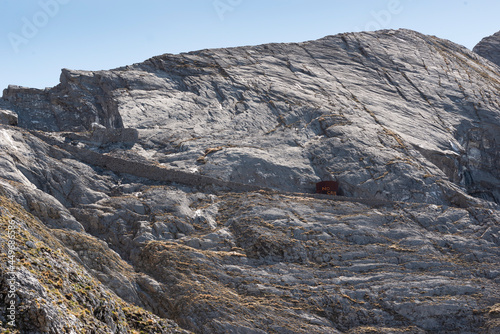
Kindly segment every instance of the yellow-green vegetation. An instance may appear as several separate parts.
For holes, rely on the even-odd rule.
[[[227,145],[223,146],[219,146],[214,148],[207,148],[202,156],[200,156],[197,160],[197,162],[202,163],[206,163],[205,159],[208,155],[222,150],[226,147],[231,147],[231,145]]]
[[[217,317],[218,312],[227,316],[227,311],[235,318],[266,322],[266,317],[272,314],[274,319],[282,320],[275,323],[286,328],[300,328],[305,325],[298,319],[292,320],[286,317],[287,310],[312,310],[315,308],[304,300],[296,299],[287,300],[273,294],[266,294],[258,296],[251,296],[233,286],[228,286],[221,282],[212,268],[222,261],[220,252],[202,251],[173,242],[150,242],[143,250],[141,254],[145,271],[155,268],[150,274],[160,279],[168,277],[168,281],[164,279],[167,291],[162,297],[171,306],[172,312],[171,316],[181,325],[197,328],[200,324],[192,323],[185,318],[185,314],[192,314],[196,318]],[[259,282],[250,282],[243,280],[241,284],[246,285]],[[200,262],[200,255],[204,256],[204,260]],[[211,264],[206,264],[206,260]]]
[[[18,286],[16,292],[16,328],[5,323],[1,324],[0,330],[4,333],[18,333],[22,331],[39,330],[44,329],[53,333],[58,330],[67,332],[86,333],[93,331],[111,332],[112,327],[119,328],[123,331],[134,333],[173,333],[178,327],[122,300],[106,288],[68,255],[63,244],[55,238],[53,233],[36,218],[19,206],[0,194],[0,223],[1,235],[0,274],[5,277],[8,273],[7,248],[9,239],[15,241],[15,270]],[[18,227],[14,236],[6,232],[13,221]],[[90,236],[80,235],[81,240],[92,245]],[[173,330],[168,332],[167,327]]]

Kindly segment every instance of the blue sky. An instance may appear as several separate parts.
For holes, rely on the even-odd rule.
[[[500,11],[500,1],[495,0],[274,0],[69,0],[0,0],[0,90],[11,84],[40,88],[55,86],[58,82],[61,68],[88,70],[108,69],[139,62],[159,54],[185,52],[208,48],[253,45],[271,42],[299,42],[344,32],[398,28],[406,28],[448,39],[471,49],[476,44],[483,38],[500,30],[498,15]]]

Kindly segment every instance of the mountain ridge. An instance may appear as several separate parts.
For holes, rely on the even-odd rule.
[[[179,107],[197,111],[198,122],[214,125],[204,128],[213,133],[225,129],[238,133],[244,128],[246,133],[241,135],[252,138],[246,134],[250,130],[255,134],[272,132],[282,126],[288,127],[296,121],[302,122],[302,115],[310,114],[306,117],[312,117],[309,129],[302,137],[309,137],[315,135],[323,135],[323,125],[331,129],[342,129],[342,127],[335,127],[329,126],[328,122],[339,122],[345,124],[344,129],[348,129],[353,121],[344,115],[343,106],[329,106],[330,102],[336,99],[351,109],[351,117],[357,117],[356,113],[367,113],[363,117],[370,116],[363,126],[378,127],[380,132],[397,146],[403,147],[414,146],[425,154],[433,156],[435,160],[442,160],[442,157],[435,157],[437,151],[439,155],[444,155],[448,160],[453,161],[453,149],[462,146],[457,140],[467,140],[448,135],[452,125],[443,123],[440,114],[444,108],[450,107],[460,113],[469,109],[468,114],[463,121],[465,128],[473,128],[473,124],[466,124],[480,121],[478,111],[489,113],[488,109],[477,107],[482,103],[494,103],[490,106],[496,109],[498,101],[479,99],[477,103],[473,97],[471,102],[466,101],[473,93],[464,94],[444,101],[440,98],[435,101],[441,105],[436,107],[429,105],[435,112],[422,111],[420,106],[415,107],[411,100],[416,99],[423,103],[432,104],[424,87],[420,87],[411,77],[411,73],[400,67],[405,65],[397,65],[393,74],[378,72],[374,65],[378,67],[385,57],[386,51],[382,48],[379,52],[383,53],[384,58],[368,57],[363,56],[363,46],[353,37],[348,43],[347,36],[359,36],[354,34],[352,35],[329,36],[319,40],[310,42],[285,44],[281,45],[273,44],[261,46],[226,49],[202,50],[197,52],[178,55],[165,55],[151,58],[140,64],[121,69],[115,72],[102,71],[98,72],[72,72],[64,70],[62,76],[61,85],[54,88],[56,92],[54,97],[50,97],[50,91],[34,91],[38,105],[45,104],[54,110],[47,112],[40,110],[40,119],[32,112],[23,116],[23,108],[20,104],[17,108],[20,115],[19,121],[22,127],[31,127],[41,129],[58,129],[57,120],[61,121],[70,130],[89,130],[93,121],[101,122],[104,126],[110,128],[123,127],[123,123],[130,127],[147,130],[152,127],[168,129],[173,132],[183,131],[179,136],[185,138],[189,138],[188,131],[198,133],[199,137],[210,138],[210,134],[202,133],[201,128],[190,130],[186,128],[184,121],[189,115],[177,112],[171,104],[178,103]],[[368,73],[361,71],[360,76],[367,75],[375,75],[380,84],[376,87],[385,94],[388,88],[398,101],[392,108],[407,110],[407,115],[387,111],[386,104],[376,101],[360,101],[363,95],[370,96],[370,92],[363,88],[360,92],[351,91],[342,81],[347,79],[356,84],[357,77],[349,78],[349,72],[345,73],[346,78],[337,78],[319,63],[316,70],[337,83],[328,82],[321,88],[322,79],[316,80],[319,74],[310,75],[306,72],[289,70],[293,74],[282,73],[281,69],[289,64],[291,60],[278,57],[276,61],[283,64],[278,70],[279,77],[284,80],[268,80],[267,75],[263,71],[261,76],[257,76],[262,84],[255,87],[273,85],[272,81],[277,81],[274,85],[284,85],[291,81],[300,86],[298,76],[312,77],[310,87],[296,95],[283,98],[284,92],[279,91],[275,92],[279,105],[273,105],[272,91],[263,91],[259,88],[254,89],[245,83],[247,79],[244,73],[240,80],[239,68],[245,69],[249,65],[252,71],[260,65],[251,63],[246,53],[255,49],[269,57],[278,50],[269,51],[268,48],[292,48],[294,52],[303,53],[306,61],[317,62],[299,45],[312,45],[311,48],[323,48],[325,42],[329,50],[349,53],[349,43],[354,44],[350,48],[356,52],[356,57],[364,57],[355,59],[354,66],[365,66],[362,61],[371,62]],[[477,67],[478,74],[490,79],[488,72],[484,72],[480,61],[472,53],[463,47],[455,46],[453,50],[458,52],[465,58],[460,61],[468,61]],[[413,125],[420,127],[421,135],[407,126],[404,132],[400,133],[391,123],[396,119],[400,119],[400,123],[396,126],[405,128],[405,124],[410,124],[414,114],[420,113],[427,128],[436,130],[429,131],[420,124]],[[196,164],[191,164],[189,168],[202,170],[206,173],[215,173],[215,177],[229,178],[233,177],[238,182],[247,183],[239,176],[224,176],[223,172],[215,170],[213,165],[209,164],[201,167]],[[227,53],[235,52],[245,54],[237,61],[247,63],[236,65],[224,64],[224,59],[217,60],[218,52]],[[398,40],[397,34],[411,39],[416,38],[427,44],[422,35],[407,30],[397,31],[386,31],[380,32],[380,36],[394,36]],[[153,99],[149,98],[144,103],[146,109],[142,111],[135,100],[127,91],[132,92],[136,91],[140,94],[148,94],[148,89],[152,92],[158,92]],[[297,178],[301,178],[298,174],[305,175],[304,172],[310,175],[307,180],[299,181],[311,183],[311,179],[315,173],[311,170],[307,171],[309,163],[305,156],[300,165],[301,171],[295,172]],[[439,140],[441,147],[427,147],[423,143],[425,137],[432,136],[436,137],[436,133],[441,133]],[[14,88],[12,93],[8,89],[3,97],[15,104],[16,96],[24,94],[26,90],[21,90],[17,92]],[[422,45],[423,49],[441,47],[441,43],[449,43],[436,39],[430,38],[430,46]],[[206,77],[214,80],[207,85],[203,82],[190,85],[188,80],[199,80]],[[460,178],[462,183],[467,180],[461,167],[455,172],[455,179]],[[201,87],[213,96],[207,97],[201,96],[196,87]],[[454,92],[461,89],[462,83],[450,81]],[[499,194],[490,193],[486,195],[498,202]],[[404,86],[398,86],[392,76],[398,76]],[[428,72],[425,65],[417,64],[418,70]],[[55,104],[47,101],[51,99],[67,101]],[[139,82],[142,87],[134,91],[134,82]],[[170,115],[161,111],[165,107],[172,110]],[[37,122],[37,126],[28,124],[24,125],[25,119],[31,122]],[[436,88],[444,91],[440,83],[435,82]],[[73,76],[80,79],[80,83],[73,83]],[[252,154],[251,158],[261,159],[259,154]],[[253,104],[246,103],[245,93]],[[368,108],[379,108],[380,114]],[[294,189],[300,189],[305,187],[295,184]],[[389,121],[381,118],[391,114]],[[342,96],[334,97],[340,89]],[[139,81],[144,77],[148,77],[147,82]],[[78,102],[78,106],[73,106],[75,98]],[[68,112],[67,108],[81,112]],[[237,68],[235,74],[231,73],[232,68]],[[119,98],[114,98],[112,94],[119,94]],[[371,142],[370,146],[376,146],[377,142]],[[470,189],[466,192],[472,193],[477,190]],[[404,139],[411,141],[402,145]],[[165,127],[165,122],[174,123]],[[489,123],[497,124],[497,120],[493,120]],[[323,172],[324,176],[319,177],[332,177]],[[261,113],[258,117],[254,118],[255,113]],[[97,80],[103,83],[91,84]],[[171,99],[168,92],[174,92]],[[469,103],[465,108],[460,104]],[[70,94],[84,94],[80,96],[74,96]],[[121,111],[119,104],[125,105]],[[197,148],[198,152],[207,148]],[[498,174],[494,182],[498,184]],[[310,109],[318,111],[311,114]],[[380,135],[373,133],[372,138]],[[474,92],[478,88],[470,87]],[[450,164],[445,161],[438,164]],[[405,94],[403,89],[410,90]],[[328,85],[332,88],[324,90]],[[139,103],[143,103],[139,95]],[[488,113],[481,117],[489,117]],[[498,86],[498,81],[492,83]],[[315,98],[310,98],[314,92]],[[492,117],[498,117],[493,112]],[[353,127],[358,132],[359,127]],[[379,189],[370,191],[376,193]],[[365,39],[372,40],[380,37]],[[442,80],[437,76],[436,81]],[[290,114],[287,109],[294,111]],[[74,120],[67,120],[71,116]],[[276,126],[270,127],[273,122]],[[299,106],[294,109],[294,104]],[[488,80],[486,84],[492,84]],[[51,120],[45,120],[48,116]],[[443,165],[441,169],[447,169]],[[84,92],[86,88],[89,93]],[[204,104],[200,105],[202,99]],[[151,124],[153,118],[155,123]],[[492,73],[493,69],[488,69]],[[318,99],[318,90],[320,95]]]
[[[473,51],[485,58],[489,60],[499,66],[500,66],[500,31],[492,35],[484,38],[473,48]]]
[[[0,102],[2,124],[0,162],[2,207],[18,202],[64,244],[64,251],[100,282],[97,285],[113,291],[113,310],[119,313],[120,325],[95,303],[80,302],[94,317],[84,319],[104,333],[139,328],[130,312],[118,312],[123,301],[146,309],[141,317],[148,317],[153,327],[144,330],[165,332],[180,330],[173,322],[163,323],[150,313],[172,320],[183,328],[197,333],[495,332],[500,326],[496,311],[499,304],[500,103],[497,96],[500,88],[499,68],[479,55],[451,42],[405,29],[331,35],[311,42],[201,50],[172,56],[170,53],[108,71],[62,71],[61,84],[43,91],[12,86],[5,90]],[[59,333],[64,326],[75,329],[85,327],[72,317],[58,322],[42,316],[47,326],[21,324],[21,331],[42,330]],[[315,183],[321,180],[338,180],[342,197],[314,195]],[[54,285],[47,292],[68,294],[71,284]],[[89,250],[89,244],[99,244],[101,258]],[[18,302],[31,304],[32,298],[19,293]],[[83,298],[80,290],[71,294]]]

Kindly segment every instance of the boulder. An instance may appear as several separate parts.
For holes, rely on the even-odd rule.
[[[2,106],[0,103],[0,124],[15,126],[18,124],[18,117],[16,113],[10,110],[2,108]]]

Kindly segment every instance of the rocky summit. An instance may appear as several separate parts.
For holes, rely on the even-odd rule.
[[[473,51],[477,53],[483,57],[491,61],[500,67],[500,31],[490,36],[486,37],[479,43],[474,47]]]
[[[449,41],[407,30],[386,30],[377,32],[347,33],[302,43],[272,44],[161,55],[136,64],[107,71],[62,71],[60,85],[42,90],[9,85],[0,102],[0,171],[1,254],[2,330],[14,333],[500,333],[500,73],[498,65],[498,34],[481,42],[473,51]],[[336,195],[316,194],[316,182],[335,181],[340,185]]]

